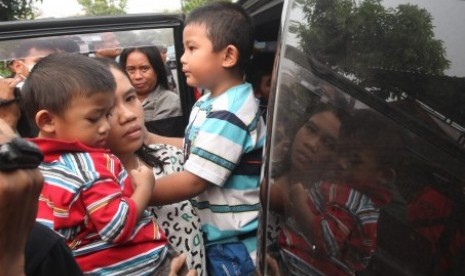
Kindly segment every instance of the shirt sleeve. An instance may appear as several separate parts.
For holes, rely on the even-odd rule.
[[[234,114],[228,111],[223,110],[210,113],[196,131],[195,143],[191,145],[189,155],[184,168],[188,171],[218,186],[223,186],[225,182],[236,167],[242,155],[247,141],[248,134],[247,126]]]
[[[103,240],[108,242],[119,243],[127,241],[130,237],[135,227],[137,220],[137,209],[135,204],[129,197],[131,194],[124,190],[131,187],[130,179],[120,163],[117,159],[105,154],[96,158],[103,158],[103,160],[96,160],[95,165],[99,177],[86,185],[82,193],[82,199],[90,220],[88,224],[94,226]]]
[[[327,202],[324,206],[322,212],[317,214],[314,221],[315,241],[317,249],[323,250],[326,255],[335,256],[355,265],[363,263],[368,259],[376,247],[376,237],[377,221],[379,210],[371,204],[363,205],[366,207],[359,210],[352,210],[345,205],[344,202]],[[355,192],[360,195],[358,206],[367,198]],[[351,198],[358,198],[356,196]]]

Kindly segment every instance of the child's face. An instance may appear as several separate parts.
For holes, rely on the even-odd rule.
[[[142,146],[143,140],[143,127],[144,123],[143,118],[143,110],[134,88],[131,84],[127,76],[120,71],[112,68],[111,70],[115,78],[117,85],[115,96],[115,105],[109,120],[111,127],[107,141],[108,148],[119,157],[122,154],[132,154]]]
[[[341,153],[340,161],[342,170],[343,170],[342,175],[344,181],[350,185],[351,184],[356,186],[359,185],[369,184],[373,185],[380,179],[382,172],[378,165],[378,161],[377,156],[373,150],[366,149],[361,145],[354,142],[351,147],[346,149],[342,148]]]
[[[269,74],[261,77],[260,82],[260,87],[259,96],[263,97],[264,99],[268,101],[271,88],[271,74]]]
[[[114,103],[114,93],[101,93],[97,93],[90,97],[74,97],[71,101],[65,112],[59,116],[54,116],[53,122],[55,129],[54,138],[67,141],[78,141],[90,147],[99,148],[104,148],[106,145],[106,140],[110,129],[110,125],[107,118]]]
[[[181,58],[182,69],[185,74],[188,85],[195,87],[200,87],[205,88],[213,92],[217,86],[217,84],[220,80],[219,73],[223,71],[222,60],[223,51],[214,52],[211,40],[208,38],[205,26],[196,24],[188,24],[183,31],[183,42],[185,50]]]

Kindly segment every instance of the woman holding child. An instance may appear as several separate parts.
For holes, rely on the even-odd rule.
[[[109,120],[111,128],[107,141],[107,146],[121,161],[126,170],[130,171],[146,165],[152,169],[156,179],[170,173],[183,170],[184,159],[182,151],[172,146],[161,144],[144,145],[143,140],[145,135],[143,110],[137,97],[136,92],[127,76],[113,60],[105,59],[98,59],[110,69],[115,78],[117,86],[116,91],[115,105]],[[179,203],[161,206],[148,207],[156,217],[158,225],[164,230],[169,242],[178,253],[186,252],[188,268],[197,270],[197,275],[205,275],[205,255],[202,234],[200,230],[200,220],[190,202],[186,200]]]
[[[396,162],[386,162],[393,159],[389,154],[398,151],[399,144],[396,139],[364,131],[359,125],[378,125],[382,122],[373,111],[357,111],[350,115],[342,113],[339,109],[327,104],[321,104],[316,107],[307,122],[300,127],[290,147],[291,171],[276,178],[270,189],[270,204],[283,220],[280,225],[279,233],[274,233],[279,249],[280,262],[283,270],[294,275],[310,273],[317,275],[351,275],[366,268],[376,247],[377,227],[380,208],[391,202],[392,194],[390,183],[395,178],[394,167]],[[384,144],[383,151],[378,150],[379,144]]]

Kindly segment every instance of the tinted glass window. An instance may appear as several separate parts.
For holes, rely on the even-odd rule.
[[[8,40],[0,41],[0,48],[1,76],[5,77],[11,74],[8,65],[16,59],[24,62],[24,59],[39,60],[40,58],[53,52],[77,52],[91,56],[95,56],[95,52],[99,51],[108,56],[114,55],[117,56],[121,49],[126,48],[143,43],[159,46],[164,46],[169,45],[174,49],[174,40],[173,29],[165,29],[136,30],[130,31],[106,32],[66,35],[21,39]]]
[[[464,273],[465,219],[464,179],[465,155],[464,143],[465,123],[465,33],[459,28],[465,24],[465,1],[414,1],[392,0],[387,1],[301,0],[288,3],[285,8],[278,50],[279,61],[274,74],[273,102],[268,111],[273,115],[270,120],[263,188],[262,242],[259,257],[261,270],[267,274],[277,270],[283,275],[354,275],[439,275]]]
[[[123,64],[122,56],[126,57],[126,62],[133,58],[130,62],[135,63],[132,51],[140,52],[145,58],[141,64],[124,64],[126,71],[137,91],[138,95],[144,95],[140,99],[143,103],[147,129],[160,135],[181,137],[194,99],[192,92],[188,91],[184,76],[180,69],[176,67],[178,57],[182,51],[181,38],[182,22],[173,17],[165,17],[155,14],[152,18],[134,17],[133,23],[129,17],[119,19],[129,22],[125,24],[118,21],[119,18],[98,19],[101,25],[97,30],[102,30],[102,25],[108,24],[106,31],[96,32],[93,24],[97,22],[90,19],[85,19],[78,21],[79,25],[69,29],[69,22],[65,20],[61,21],[39,22],[24,22],[32,27],[28,29],[20,24],[8,23],[11,27],[2,26],[0,33],[0,77],[12,77],[16,75],[26,79],[32,69],[39,60],[48,55],[59,52],[67,52],[78,53],[92,57],[105,57],[114,59]],[[154,97],[155,93],[163,94],[163,101],[147,99],[148,95]],[[169,61],[176,66],[170,66],[166,54],[166,48],[170,49]],[[65,26],[58,36],[58,26]],[[21,34],[21,39],[10,39],[17,36]],[[42,25],[49,24],[49,30]],[[135,23],[143,25],[139,29]],[[21,30],[14,33],[17,27]],[[143,20],[149,20],[145,25]],[[151,29],[148,24],[155,26]],[[57,33],[51,37],[50,33]]]

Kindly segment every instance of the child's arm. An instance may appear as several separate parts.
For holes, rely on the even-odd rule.
[[[137,210],[137,218],[140,218],[148,204],[152,193],[154,188],[155,178],[152,169],[144,165],[140,165],[138,169],[131,170],[130,174],[134,189],[132,196],[130,197],[134,202],[136,206]]]
[[[107,154],[93,156],[94,161],[93,168],[98,174],[94,172],[88,172],[92,177],[85,181],[93,183],[87,185],[87,188],[82,191],[82,202],[90,219],[89,226],[97,231],[103,241],[114,243],[126,243],[131,237],[138,220],[145,208],[152,192],[153,184],[150,180],[151,176],[153,182],[153,174],[150,169],[143,169],[139,172],[131,172],[132,177],[136,179],[135,183],[126,175],[119,160]],[[133,188],[129,190],[131,184]]]
[[[287,176],[282,176],[274,181],[273,183],[269,184],[270,185],[269,198],[269,203],[270,209],[282,215],[285,210],[285,206],[289,201],[289,188],[285,185],[289,185]]]
[[[297,183],[291,187],[289,198],[293,199],[288,201],[291,213],[295,218],[296,222],[298,223],[299,227],[306,237],[313,241],[314,239],[314,231],[313,233],[315,215],[308,205],[307,201],[309,200],[308,191],[304,187],[302,183]]]
[[[208,188],[209,182],[187,171],[183,171],[167,175],[159,179],[158,179],[152,194],[150,202],[151,205],[163,205],[178,202],[189,199],[196,196]]]

